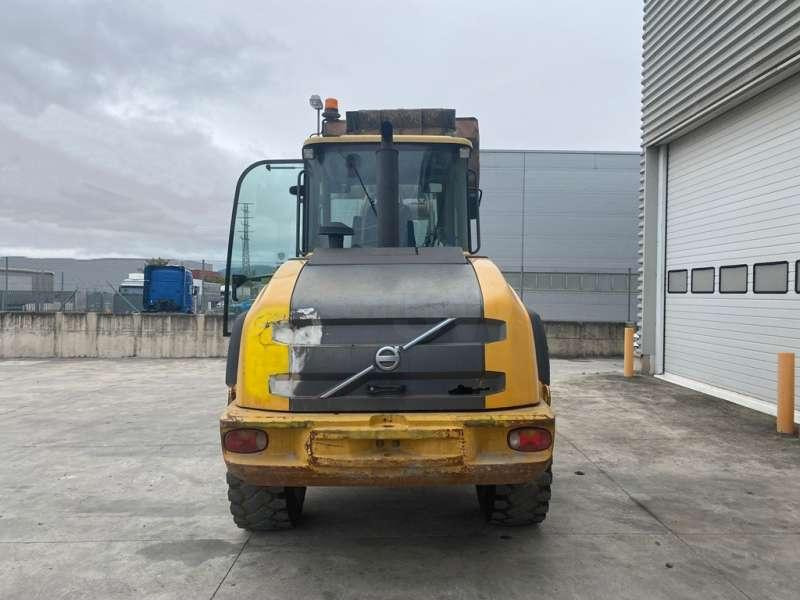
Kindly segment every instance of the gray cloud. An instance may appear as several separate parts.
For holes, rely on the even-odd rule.
[[[73,157],[57,149],[28,140],[16,133],[0,127],[0,138],[7,142],[0,151],[0,179],[3,201],[0,207],[0,229],[3,233],[1,245],[20,250],[16,254],[61,255],[65,249],[67,255],[148,255],[152,253],[191,257],[197,254],[218,258],[222,254],[229,206],[219,198],[230,198],[230,186],[220,186],[214,179],[225,179],[216,170],[212,178],[203,170],[205,165],[228,165],[228,175],[234,176],[237,169],[227,158],[203,145],[197,147],[198,164],[183,171],[187,184],[166,185],[156,177],[137,177],[136,168],[120,169]],[[198,180],[215,187],[204,189]],[[196,171],[197,177],[193,181],[191,171]]]
[[[638,90],[641,5],[639,0],[491,2],[354,0],[332,7],[307,0],[243,0],[229,3],[182,0],[163,2],[5,0],[0,25],[0,254],[86,256],[165,255],[218,260],[224,255],[231,199],[236,177],[247,164],[261,158],[293,158],[315,121],[306,101],[310,93],[339,96],[344,109],[389,106],[451,106],[480,118],[484,148],[635,149],[638,143]]]
[[[12,17],[0,20],[0,98],[25,113],[38,113],[53,103],[82,112],[87,109],[133,104],[143,112],[155,114],[163,109],[190,106],[198,100],[218,99],[240,92],[245,85],[250,89],[264,89],[270,73],[268,57],[280,49],[280,45],[266,35],[254,36],[232,22],[200,25],[174,21],[159,4],[151,2],[118,2],[98,0],[82,2],[6,0],[3,13]]]

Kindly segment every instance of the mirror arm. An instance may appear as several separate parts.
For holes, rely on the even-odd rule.
[[[305,206],[304,202],[305,190],[302,181],[305,174],[305,170],[301,170],[298,174],[297,179],[297,192],[296,215],[296,257],[300,257],[303,244],[301,244],[301,203],[303,206],[303,216],[305,219]]]
[[[476,230],[477,244],[475,248],[471,253],[476,254],[480,251],[481,245],[481,238],[480,217],[480,213],[479,208],[476,215]],[[478,205],[480,207],[480,195]]]

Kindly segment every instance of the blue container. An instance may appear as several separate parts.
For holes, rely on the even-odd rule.
[[[166,266],[146,265],[144,272],[143,309],[146,312],[170,312],[193,313],[193,303],[192,292],[193,280],[191,271],[184,267],[176,266]]]

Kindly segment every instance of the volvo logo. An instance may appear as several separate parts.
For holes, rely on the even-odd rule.
[[[396,346],[383,346],[375,353],[375,364],[381,371],[393,371],[400,365],[400,348]]]
[[[456,317],[449,317],[439,322],[402,346],[383,346],[377,350],[373,363],[320,394],[319,398],[324,399],[333,397],[338,393],[378,369],[385,372],[393,371],[399,366],[401,353],[432,338],[451,324],[456,321]]]

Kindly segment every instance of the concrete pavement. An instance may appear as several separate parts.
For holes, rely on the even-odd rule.
[[[223,360],[122,360],[0,361],[0,598],[501,598],[798,598],[800,585],[800,441],[777,437],[772,418],[648,377],[624,381],[617,361],[554,361],[554,405],[559,419],[551,516],[539,528],[501,529],[486,526],[479,517],[474,492],[470,487],[393,489],[314,488],[308,492],[304,525],[290,532],[250,535],[235,528],[229,516],[216,424],[225,401]]]

